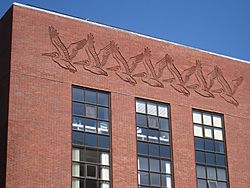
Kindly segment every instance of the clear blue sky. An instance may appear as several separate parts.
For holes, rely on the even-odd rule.
[[[166,40],[193,47],[233,57],[245,60],[250,61],[250,0],[119,0],[55,0],[17,0],[16,2],[32,5],[70,15],[109,25]],[[11,5],[13,1],[9,0],[0,0],[0,18]]]

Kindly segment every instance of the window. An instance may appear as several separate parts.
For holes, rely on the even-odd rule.
[[[110,151],[110,108],[109,95],[108,93],[77,87],[73,87],[72,92],[72,164],[72,188],[111,188],[111,179],[110,175],[111,167],[110,160],[111,162]]]
[[[223,116],[213,113],[195,110],[193,112],[194,138],[195,145],[196,163],[197,187],[200,188],[227,188],[228,186],[227,166],[226,159],[225,146],[224,131],[223,120]]]
[[[140,99],[136,99],[136,119],[137,141],[138,163],[138,180],[139,188],[160,187],[168,188],[172,188],[172,179],[173,174],[172,165],[171,144],[171,140],[169,122],[169,106],[166,104]]]

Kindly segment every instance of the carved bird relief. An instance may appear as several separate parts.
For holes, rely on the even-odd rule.
[[[240,77],[234,80],[232,80],[231,85],[231,87],[229,84],[225,78],[224,78],[222,70],[219,67],[218,69],[218,73],[217,80],[222,87],[222,88],[214,90],[212,90],[212,92],[217,93],[227,102],[232,104],[236,106],[240,105],[239,104],[238,102],[233,96],[238,88],[242,83],[243,81],[243,77]]]
[[[87,35],[87,41],[86,45],[85,50],[87,56],[87,60],[83,60],[83,62],[79,62],[74,64],[82,65],[84,69],[94,74],[99,75],[108,76],[107,72],[103,69],[103,68],[107,62],[109,57],[111,53],[112,47],[114,44],[114,42],[112,41],[106,46],[99,51],[99,53],[96,52],[94,44],[94,37],[91,33]]]
[[[116,62],[117,62],[118,66],[111,67],[107,68],[107,70],[114,71],[119,78],[126,82],[127,82],[133,86],[137,84],[136,80],[133,78],[132,74],[136,68],[139,63],[142,62],[143,58],[143,54],[142,53],[130,58],[129,59],[128,61],[124,58],[120,51],[118,46],[117,45],[113,45],[112,48],[112,55]]]
[[[163,73],[163,72],[167,65],[167,60],[170,60],[171,62],[171,58],[168,54],[164,55],[166,56],[156,63],[155,68],[153,65],[151,61],[151,52],[149,48],[148,47],[144,49],[143,58],[143,63],[146,70],[146,72],[144,72],[133,75],[135,77],[141,77],[141,80],[145,83],[153,87],[159,87],[163,88],[165,86],[159,80]]]
[[[85,39],[74,43],[71,43],[67,48],[65,45],[62,41],[59,36],[59,34],[56,29],[52,26],[50,26],[49,29],[49,34],[52,45],[56,48],[56,52],[46,53],[44,53],[41,55],[51,57],[53,61],[57,64],[62,68],[69,70],[71,72],[75,73],[77,70],[75,66],[72,64],[74,64],[73,60],[76,56],[79,50],[83,48],[86,44],[87,41]]]
[[[167,79],[162,81],[170,83],[170,86],[180,93],[184,94],[185,96],[189,96],[190,94],[189,90],[185,87],[186,84],[189,80],[190,76],[194,74],[195,72],[195,66],[189,67],[191,68],[185,69],[181,74],[179,71],[173,63],[174,60],[170,61],[167,61],[167,67],[171,74],[172,74],[173,78]]]
[[[214,98],[214,95],[209,91],[213,84],[213,81],[216,77],[216,69],[214,70],[215,72],[212,72],[208,77],[208,84],[203,74],[202,69],[201,62],[198,60],[196,60],[195,73],[196,80],[198,81],[198,84],[194,84],[189,86],[187,86],[187,88],[192,89],[198,94],[204,97],[210,97]]]
[[[207,82],[207,87],[210,92],[211,87],[212,88],[213,87],[215,79],[219,76],[218,75],[219,70],[218,66],[214,66],[214,69],[209,73],[208,73],[206,78]]]
[[[52,61],[62,68],[74,73],[77,71],[76,65],[81,65],[83,69],[97,75],[109,76],[108,75],[107,71],[114,71],[117,76],[122,80],[134,86],[137,84],[136,77],[141,79],[146,84],[152,87],[158,87],[162,88],[164,87],[163,83],[169,83],[172,88],[186,96],[190,96],[190,91],[187,89],[193,89],[199,96],[210,98],[214,98],[214,94],[219,94],[221,98],[227,102],[236,106],[239,105],[238,101],[233,97],[238,88],[243,83],[243,77],[239,77],[231,82],[231,84],[225,79],[222,70],[215,65],[213,70],[205,76],[204,76],[201,63],[198,59],[195,65],[185,70],[181,73],[174,64],[174,60],[171,56],[167,54],[154,65],[151,60],[151,52],[149,48],[145,48],[143,52],[126,60],[117,46],[114,41],[110,41],[110,43],[103,48],[100,49],[98,53],[96,51],[94,37],[91,33],[87,35],[87,39],[85,39],[72,43],[67,47],[62,41],[57,31],[53,26],[49,26],[48,32],[49,34],[50,40],[55,49],[56,50],[49,53],[43,53],[42,56],[50,57]],[[105,65],[106,65],[111,55],[117,64],[117,66],[111,67],[105,69]],[[171,74],[172,78],[160,80],[166,67]],[[145,71],[134,75],[133,73],[140,63],[143,64]],[[80,61],[73,61],[79,53],[79,51],[86,53],[86,56]],[[195,76],[197,83],[186,86],[193,75]],[[215,80],[220,84],[221,88],[212,90]]]

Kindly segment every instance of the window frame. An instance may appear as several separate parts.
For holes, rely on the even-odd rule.
[[[86,187],[86,181],[91,180],[96,181],[97,188],[103,183],[109,183],[109,188],[113,188],[112,181],[112,139],[112,128],[111,121],[112,123],[111,116],[111,93],[108,91],[99,90],[77,85],[72,85],[71,88],[71,143],[71,188],[73,185],[73,181],[79,181],[81,185],[82,182]],[[77,149],[92,150],[98,152],[98,156],[102,153],[109,153],[109,162],[108,160],[109,165],[101,164],[101,161],[98,163],[82,161],[73,161],[73,149]],[[84,165],[84,177],[77,177],[72,175],[73,167],[73,163],[76,163]],[[85,119],[92,119],[96,121],[95,133],[85,131]],[[73,132],[78,132],[84,134],[84,145],[74,144],[73,141]],[[84,104],[84,115],[73,115],[73,103],[77,103]],[[96,113],[97,117],[96,118],[86,117],[86,104],[94,105],[96,109]],[[82,118],[84,121],[83,130],[79,130],[73,129],[73,117]],[[96,146],[89,146],[85,145],[85,134],[90,134],[96,136]],[[109,148],[102,148],[98,146],[98,136],[103,136],[109,138]],[[86,91],[96,92],[96,103],[90,103],[85,100],[86,97],[85,92]],[[73,89],[78,89],[83,90],[84,96],[82,101],[76,100],[73,99]],[[107,120],[101,119],[99,117],[98,111],[98,107],[103,107],[107,109],[109,113]],[[87,177],[87,165],[96,166],[96,178],[91,177]],[[100,173],[101,167],[105,167],[109,169],[109,180],[105,180],[101,179]],[[100,122],[104,122],[108,123],[108,134],[99,132],[98,128]],[[108,100],[107,105],[99,104],[98,98],[99,94],[107,94]]]
[[[194,146],[194,150],[195,160],[196,170],[197,166],[201,166],[205,168],[205,178],[202,178],[198,177],[197,170],[195,172],[196,174],[196,178],[197,186],[198,188],[198,180],[205,180],[206,182],[206,186],[209,187],[209,182],[215,182],[220,183],[218,182],[226,183],[227,187],[228,188],[230,188],[229,171],[228,164],[228,160],[226,140],[226,130],[224,116],[223,114],[217,112],[213,112],[199,109],[192,108],[192,122],[193,126]],[[206,163],[206,153],[209,153],[214,154],[215,158],[215,164],[210,164]],[[207,170],[207,168],[211,168],[215,168],[215,172],[216,180],[208,179]],[[217,173],[217,169],[223,169],[227,172],[225,174],[226,176],[226,180],[219,180],[218,177]],[[194,135],[194,125],[198,125],[202,127],[202,132],[203,136],[202,137]],[[214,138],[214,129],[218,129],[222,130],[222,132],[223,140],[219,140]],[[197,162],[197,158],[196,153],[198,151],[203,152],[205,157],[204,158],[205,162],[201,163]],[[216,155],[223,155],[225,160],[224,161],[225,165],[217,165],[216,162]],[[211,125],[202,124],[204,123],[203,117],[203,114],[207,114],[211,116]],[[201,123],[198,123],[194,122],[193,113],[196,112],[201,113]],[[205,136],[205,131],[204,127],[212,127],[212,138],[209,138]],[[212,140],[214,149],[213,151],[206,150],[206,140]],[[196,146],[196,139],[202,139],[204,144],[203,149],[197,149]],[[223,147],[224,151],[223,153],[216,151],[216,142],[219,143],[223,143]],[[214,125],[214,118],[212,117],[220,117],[221,121],[221,127],[218,127]]]
[[[148,185],[142,184],[139,185],[139,181],[137,177],[137,186],[139,187],[141,186],[149,188],[150,187],[158,187],[160,188],[163,184],[163,176],[170,178],[171,182],[171,188],[175,188],[174,177],[174,166],[172,140],[172,136],[171,115],[171,110],[170,105],[169,103],[160,101],[143,98],[135,97],[135,109],[135,130],[136,132],[135,137],[136,141],[137,161],[137,175],[139,176],[140,173],[147,173],[148,181]],[[150,142],[147,138],[147,141],[142,141],[137,139],[137,114],[145,115],[146,117],[147,125],[145,126],[139,126],[140,128],[144,128],[148,130],[156,130],[159,132],[158,137],[158,143]],[[159,172],[151,171],[150,170],[150,159],[154,159],[159,160]],[[152,103],[156,104],[157,106],[157,115],[148,114],[147,111],[147,102],[151,104]],[[147,167],[148,165],[148,170],[139,170],[139,157],[146,158],[148,162]],[[157,145],[159,146],[158,157],[150,155],[149,152],[149,146],[150,144]],[[152,173],[157,174],[160,176],[160,185],[158,186],[151,184],[150,174]],[[149,126],[148,121],[148,116],[158,117],[157,123],[158,121],[158,128],[153,128]],[[169,141],[168,144],[162,144],[160,141],[160,134],[161,132],[168,133],[169,137]],[[170,157],[161,157],[160,148],[160,146],[167,147],[169,147],[170,155]],[[137,101],[141,101],[145,102],[145,113],[137,112],[137,108],[136,103]],[[140,143],[148,145],[146,146],[147,148],[148,154],[141,154],[139,153],[138,144],[142,144]],[[159,116],[159,106],[166,106],[167,108],[167,117]],[[167,161],[170,165],[170,174],[166,172],[163,172],[162,167],[162,163],[163,161]],[[166,130],[161,129],[160,122],[160,118],[168,120],[167,121]],[[148,137],[148,133],[147,136]]]

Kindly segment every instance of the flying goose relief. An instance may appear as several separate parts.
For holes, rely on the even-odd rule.
[[[147,46],[143,52],[126,59],[123,55],[117,44],[112,40],[97,53],[95,45],[94,34],[88,33],[87,38],[71,43],[67,48],[61,39],[57,30],[53,26],[49,26],[48,30],[50,41],[55,49],[54,51],[47,53],[42,53],[42,56],[47,56],[60,67],[73,73],[74,73],[80,70],[77,66],[83,67],[81,70],[88,71],[93,74],[101,76],[108,76],[112,71],[123,81],[133,86],[143,83],[148,85],[151,87],[155,87],[164,88],[166,83],[170,85],[174,90],[186,96],[191,95],[190,91],[192,90],[200,96],[207,98],[215,98],[217,95],[227,102],[237,107],[239,103],[234,96],[239,87],[245,79],[241,76],[236,79],[232,80],[230,85],[225,78],[222,71],[218,66],[214,66],[214,69],[205,76],[202,69],[202,64],[200,60],[196,60],[196,64],[186,69],[182,72],[175,66],[173,57],[167,53],[157,62],[154,65],[151,60],[151,50]],[[162,79],[166,70],[173,76],[168,79]],[[220,88],[214,89],[214,83],[219,82]],[[75,56],[83,58],[79,61],[75,61]],[[195,77],[196,83],[189,83],[194,81],[191,77]],[[140,73],[135,73],[138,69]]]
[[[51,57],[52,61],[59,65],[61,68],[69,70],[71,72],[75,73],[77,70],[75,66],[72,64],[74,64],[73,60],[76,56],[79,50],[83,48],[86,44],[87,41],[84,39],[74,43],[71,43],[67,48],[65,45],[62,41],[59,36],[59,34],[56,29],[52,26],[49,26],[49,34],[52,45],[54,46],[56,50],[55,52],[48,53],[44,53],[41,55]]]
[[[236,91],[240,85],[241,85],[243,81],[243,77],[242,76],[237,78],[237,79],[232,80],[231,85],[231,87],[223,75],[222,69],[218,68],[218,73],[217,80],[222,87],[222,88],[214,90],[212,90],[212,92],[217,93],[227,102],[232,104],[236,106],[240,105],[239,104],[238,102],[233,96],[236,92]]]
[[[142,62],[143,58],[143,54],[140,54],[130,58],[129,59],[128,61],[124,58],[120,51],[118,46],[117,45],[113,45],[112,48],[112,55],[116,62],[117,62],[118,66],[111,67],[107,68],[107,70],[114,71],[118,77],[124,81],[134,86],[134,85],[138,83],[136,81],[133,77],[132,74],[133,72],[136,68],[139,63]]]
[[[85,50],[87,57],[87,61],[86,59],[82,62],[75,63],[75,64],[82,65],[84,69],[94,74],[99,75],[108,76],[107,72],[103,69],[104,65],[107,63],[109,56],[111,53],[112,45],[114,45],[112,41],[105,47],[100,50],[99,53],[97,53],[94,45],[95,41],[94,42],[94,37],[92,33],[91,33],[87,35],[87,41],[86,45]],[[101,57],[101,61],[100,59]]]
[[[143,72],[133,75],[135,77],[141,77],[141,80],[145,83],[153,87],[159,87],[163,88],[164,86],[160,80],[159,80],[163,73],[163,72],[167,65],[167,60],[171,61],[171,57],[167,55],[159,61],[156,63],[155,68],[153,65],[151,61],[151,52],[149,48],[148,47],[144,49],[143,58],[143,64],[146,71],[147,72]]]
[[[186,96],[189,96],[190,94],[189,90],[187,89],[185,85],[189,80],[190,76],[194,74],[195,70],[195,66],[193,66],[183,71],[182,74],[179,71],[174,64],[174,60],[170,61],[168,61],[167,66],[168,69],[171,74],[172,74],[173,78],[163,80],[163,82],[171,83],[170,84],[170,86],[180,93],[181,93]]]

